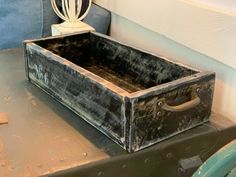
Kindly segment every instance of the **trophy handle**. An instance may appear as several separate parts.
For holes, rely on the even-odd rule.
[[[59,17],[63,20],[65,21],[69,21],[69,17],[68,19],[67,16],[62,14],[58,8],[55,0],[51,0],[52,7],[54,11],[58,16]],[[64,1],[62,0],[62,4]]]
[[[51,0],[52,7],[55,13],[63,20],[69,22],[74,22],[83,20],[88,13],[92,4],[92,0],[89,0],[89,5],[84,14],[79,17],[81,11],[82,5],[83,0],[77,0],[77,10],[76,8],[76,4],[70,0],[62,0],[62,9],[63,13],[61,13],[61,12],[58,8],[55,0]]]
[[[92,4],[92,0],[89,0],[89,5],[87,9],[83,15],[78,19],[80,21],[84,19],[88,13],[90,9]],[[82,3],[81,2],[81,4],[82,4]]]

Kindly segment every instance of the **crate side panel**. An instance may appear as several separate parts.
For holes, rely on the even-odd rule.
[[[137,97],[134,101],[135,106],[134,107],[132,127],[132,150],[135,151],[146,147],[179,133],[203,123],[209,120],[212,104],[215,78],[214,73],[204,78],[198,79],[194,82],[188,83],[179,87],[177,85],[174,90],[169,91],[166,89],[162,94],[156,95],[149,95],[148,97],[139,99]],[[174,112],[163,109],[162,105],[163,103],[163,99],[167,99],[169,98],[174,99],[183,98],[180,96],[186,96],[184,95],[195,92],[196,92],[201,101],[198,105],[190,109],[183,111],[178,112]]]
[[[78,65],[82,65],[90,61],[90,37],[89,33],[85,33],[83,34],[68,36],[60,36],[57,38],[35,41],[35,43],[43,48],[48,50],[62,57],[63,58],[65,58],[73,63],[77,64]]]
[[[127,78],[132,77],[132,83],[141,90],[158,85],[172,81],[177,79],[191,75],[197,72],[190,69],[168,61],[164,59],[136,49],[119,43],[111,39],[102,37],[91,33],[91,42],[92,56],[96,59],[98,63],[103,65],[108,66],[118,74]]]
[[[34,47],[29,47],[28,45],[27,49],[29,54],[28,63],[29,76],[36,84],[42,88],[52,96],[72,110],[98,129],[104,133],[111,137],[120,144],[123,142],[124,136],[124,122],[123,117],[121,112],[121,108],[123,103],[122,99],[114,94],[104,87],[98,84],[84,75],[72,69],[66,64],[59,62],[53,55],[48,52],[38,50],[34,50]]]

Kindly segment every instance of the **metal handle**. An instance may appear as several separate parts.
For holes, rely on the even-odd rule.
[[[192,108],[200,104],[201,101],[199,97],[198,96],[197,94],[195,97],[195,98],[190,101],[189,101],[177,106],[171,106],[169,105],[165,102],[162,107],[162,109],[167,110],[165,111],[177,112],[181,112]]]

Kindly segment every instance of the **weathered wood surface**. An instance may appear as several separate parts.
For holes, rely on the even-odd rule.
[[[116,142],[129,151],[136,151],[162,140],[203,123],[209,120],[213,96],[215,74],[211,72],[202,72],[186,66],[170,61],[166,59],[131,47],[120,43],[110,38],[94,33],[86,33],[69,36],[63,36],[26,42],[25,46],[26,72],[29,80],[38,86],[79,115],[85,120],[110,137]],[[198,104],[185,110],[173,111],[174,108],[183,107],[197,99],[199,100]],[[169,110],[164,108],[169,106]]]

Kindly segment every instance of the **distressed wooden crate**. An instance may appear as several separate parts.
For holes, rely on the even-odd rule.
[[[215,76],[214,72],[200,71],[157,55],[152,54],[127,45],[119,42],[109,37],[96,33],[84,33],[71,35],[54,37],[37,40],[25,41],[25,49],[26,75],[30,81],[45,91],[99,130],[130,152],[139,150],[208,121],[210,116],[213,96]]]

